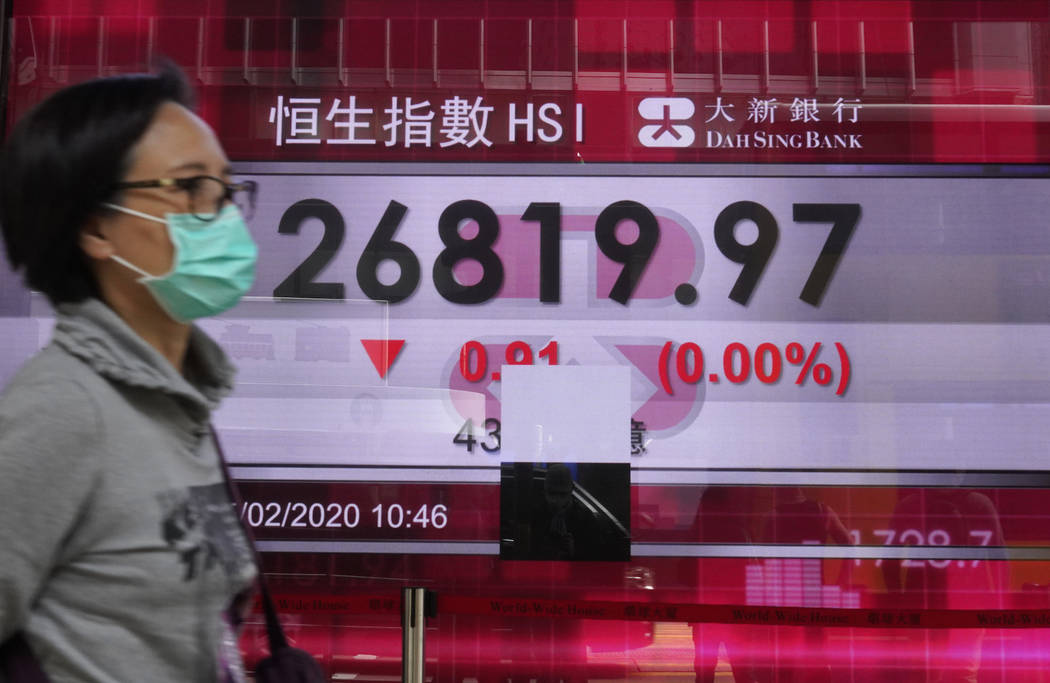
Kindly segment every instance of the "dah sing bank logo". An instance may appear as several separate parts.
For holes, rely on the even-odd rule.
[[[694,130],[685,122],[691,119],[695,112],[695,104],[689,98],[645,98],[638,104],[638,112],[645,121],[658,121],[659,123],[644,125],[638,133],[638,139],[645,147],[661,147],[678,148],[691,146],[695,140]]]
[[[722,149],[812,149],[856,150],[863,149],[862,133],[852,132],[859,123],[862,105],[859,99],[839,99],[819,103],[815,98],[763,99],[753,97],[741,102],[728,101],[719,95],[710,104],[703,104],[703,114],[697,115],[697,104],[690,98],[672,97],[654,97],[642,99],[638,105],[638,113],[643,121],[636,138],[643,146],[653,148],[683,148],[696,146],[697,138],[696,124],[702,125],[699,147]]]

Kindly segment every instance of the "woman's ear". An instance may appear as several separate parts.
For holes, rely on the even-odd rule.
[[[115,252],[113,244],[102,234],[101,225],[97,218],[91,218],[81,230],[79,236],[79,246],[88,257],[95,260],[108,260]]]

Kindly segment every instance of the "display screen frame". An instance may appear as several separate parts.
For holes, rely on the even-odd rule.
[[[501,519],[500,473],[514,458],[493,449],[493,393],[468,383],[457,352],[477,338],[497,368],[511,343],[572,358],[572,340],[549,331],[590,326],[628,346],[657,336],[670,291],[625,311],[610,304],[594,223],[601,207],[645,195],[652,180],[803,186],[972,182],[984,192],[1050,180],[1050,68],[1050,11],[1045,2],[858,2],[674,3],[533,2],[529,14],[516,2],[434,2],[318,2],[296,18],[281,3],[91,3],[92,15],[70,2],[1,0],[0,134],[42,97],[79,79],[152,69],[166,44],[200,93],[200,113],[219,133],[238,173],[340,207],[354,263],[328,254],[349,295],[346,300],[295,302],[273,295],[277,277],[208,329],[243,368],[238,392],[217,422],[245,499],[241,505],[295,640],[308,645],[332,673],[389,675],[400,663],[391,591],[416,582],[447,596],[504,600],[615,601],[642,611],[646,603],[865,610],[876,619],[862,639],[848,629],[689,623],[638,610],[630,620],[527,620],[508,615],[440,614],[431,645],[439,681],[486,674],[690,672],[722,665],[880,674],[888,665],[914,672],[972,669],[974,648],[1005,679],[1046,669],[1047,629],[918,629],[893,619],[943,609],[1050,608],[1050,528],[1032,493],[1050,489],[1050,464],[991,458],[986,465],[863,460],[744,464],[651,461],[662,441],[633,428],[631,446],[609,458],[629,467],[629,556],[625,561],[499,559],[503,531],[521,520]],[[579,272],[560,311],[533,296],[520,306],[454,304],[435,294],[438,216],[452,200],[477,200],[518,214],[551,196],[492,191],[516,180],[600,194],[561,265]],[[696,325],[770,334],[775,322],[828,330],[822,363],[841,329],[893,328],[905,347],[908,323],[951,326],[965,334],[1047,335],[1050,251],[1042,241],[996,245],[982,240],[1000,227],[988,221],[958,254],[975,262],[998,253],[1030,258],[1032,268],[999,273],[1012,289],[965,317],[957,300],[930,317],[876,319],[797,308],[782,320],[757,314],[758,303],[699,318]],[[408,221],[395,236],[419,255],[422,273],[415,300],[383,305],[359,296],[355,265],[377,223],[351,213],[369,191],[344,192],[353,182],[422,184],[437,179],[462,187],[431,206],[429,192],[383,195],[427,216],[424,226]],[[1035,365],[992,376],[1033,350],[1005,335],[990,360],[970,363],[978,377],[953,382],[923,366],[905,391],[929,407],[975,392],[1004,411],[1050,403],[1050,379]],[[0,383],[48,339],[51,307],[4,269],[0,274]],[[853,354],[858,364],[842,398],[807,375],[804,399],[788,398],[803,358],[780,386],[747,386],[723,403],[845,402],[876,380],[864,354]],[[727,266],[712,236],[714,217],[684,201],[655,207],[661,220],[690,213],[703,253],[685,268],[703,296],[726,300],[731,279],[708,286],[706,267]],[[272,203],[250,224],[269,256],[300,262],[317,244],[316,224],[275,240],[290,202]],[[488,106],[490,143],[456,144],[439,130],[456,100]],[[435,121],[426,145],[411,145],[393,120],[408,111],[426,99]],[[292,145],[276,125],[293,97],[314,126]],[[701,337],[675,329],[667,381],[677,392],[696,365],[675,366],[674,351]],[[426,415],[427,428],[365,424],[380,404],[397,416]],[[652,359],[632,367],[632,391],[661,390]],[[781,202],[774,212],[783,238],[793,221],[792,204],[830,201],[811,193]],[[794,538],[772,529],[776,516],[819,527],[819,538]],[[339,35],[343,53],[319,39],[320,51],[296,50],[295,32]],[[262,653],[262,621],[253,618],[241,642],[252,664]],[[777,121],[744,110],[780,97]],[[786,358],[790,337],[781,329],[767,340]],[[846,259],[827,290],[833,294],[855,266]],[[359,597],[382,606],[353,611],[338,600]],[[880,228],[865,211],[853,239]],[[363,28],[371,34],[355,49],[344,32]],[[889,389],[871,401],[883,410],[900,396]],[[374,145],[331,143],[358,131]],[[297,414],[314,426],[278,434]],[[880,413],[885,439],[895,439],[893,420]],[[571,456],[547,452],[535,469]],[[289,363],[268,375],[269,353]],[[740,339],[722,335],[712,357]],[[1006,301],[1029,286],[1029,303]],[[541,254],[530,251],[519,259],[533,268]],[[460,326],[454,345],[439,334]],[[784,294],[797,307],[799,283]],[[508,38],[528,35],[528,51]],[[398,447],[421,457],[399,461]],[[622,353],[602,362],[629,365]]]

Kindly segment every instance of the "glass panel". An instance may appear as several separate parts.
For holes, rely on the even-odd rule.
[[[1042,680],[1050,664],[1050,514],[1045,511],[1050,385],[1045,359],[1050,256],[1046,101],[1049,22],[1044,3],[845,2],[507,3],[186,3],[99,1],[82,8],[55,1],[15,3],[9,30],[7,128],[50,92],[97,75],[143,70],[164,54],[184,68],[239,175],[261,185],[251,231],[261,250],[256,285],[238,309],[200,324],[239,365],[238,387],[215,417],[243,497],[238,513],[255,535],[290,638],[318,658],[331,680],[400,680],[402,587],[423,586],[437,598],[426,628],[426,675],[435,681],[574,680],[693,680],[747,683],[956,681],[1010,683]],[[48,341],[53,320],[46,304],[0,270],[0,383]],[[241,639],[251,668],[266,654],[262,619],[254,613]],[[596,371],[584,382],[558,370]]]

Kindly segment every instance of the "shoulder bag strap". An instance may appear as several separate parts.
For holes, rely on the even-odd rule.
[[[238,520],[252,550],[258,572],[257,585],[260,593],[266,624],[270,652],[275,653],[289,646],[279,619],[278,614],[270,594],[263,571],[263,565],[255,543],[254,536],[249,527],[243,522],[240,515],[234,514]],[[210,430],[217,453],[225,485],[231,500],[238,507],[242,501],[229,473],[228,465],[216,431],[212,424]]]
[[[42,668],[23,633],[19,631],[13,635],[0,645],[0,679],[9,683],[50,683],[50,680]]]

